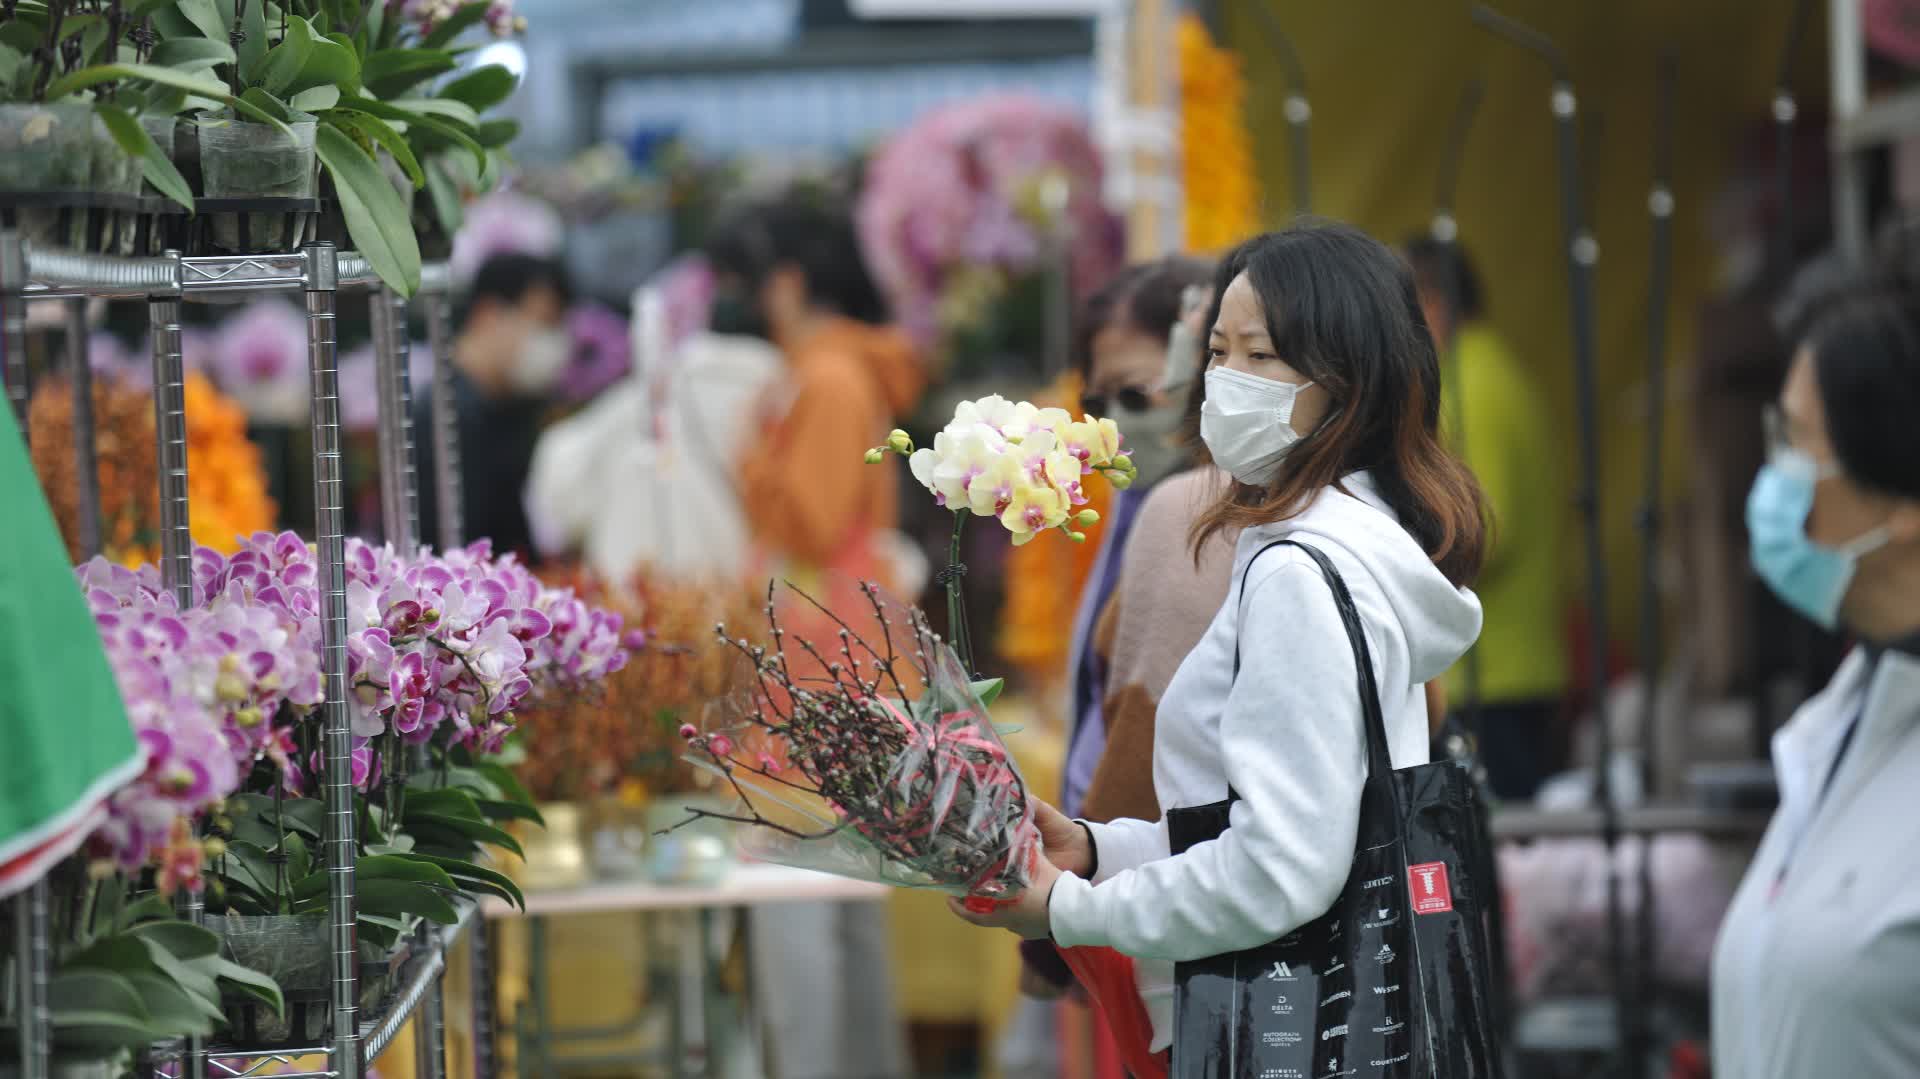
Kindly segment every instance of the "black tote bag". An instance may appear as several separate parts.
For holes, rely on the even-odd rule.
[[[1295,545],[1313,559],[1327,579],[1355,653],[1369,769],[1363,789],[1354,862],[1339,899],[1328,912],[1280,940],[1242,951],[1176,965],[1172,1079],[1500,1079],[1485,910],[1498,899],[1485,890],[1482,813],[1468,770],[1448,761],[1393,771],[1370,651],[1345,581],[1323,553],[1301,542],[1282,540],[1268,546]],[[1233,795],[1224,802],[1168,811],[1170,846],[1176,855],[1227,830]]]

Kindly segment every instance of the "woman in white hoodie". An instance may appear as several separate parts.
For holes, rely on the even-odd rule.
[[[1229,598],[1166,689],[1157,714],[1153,772],[1162,821],[1071,822],[1047,806],[1040,813],[1048,858],[1021,899],[987,916],[955,909],[964,919],[1071,946],[1108,946],[1135,957],[1157,1051],[1170,1045],[1174,964],[1263,945],[1323,915],[1339,897],[1353,861],[1366,759],[1355,661],[1327,581],[1306,554],[1277,540],[1308,542],[1329,557],[1352,591],[1371,649],[1395,769],[1429,760],[1424,687],[1465,652],[1480,631],[1480,606],[1466,586],[1479,565],[1484,538],[1481,497],[1472,475],[1438,442],[1439,366],[1407,266],[1385,246],[1349,225],[1306,223],[1245,242],[1219,265],[1210,328],[1202,436],[1214,461],[1236,480],[1195,526],[1196,546],[1226,528],[1240,528]],[[1229,828],[1179,851],[1169,843],[1168,815],[1230,804]]]

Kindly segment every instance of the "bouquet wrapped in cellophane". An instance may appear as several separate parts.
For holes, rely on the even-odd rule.
[[[720,775],[742,802],[733,814],[690,809],[692,815],[742,822],[742,851],[753,858],[898,886],[935,889],[984,905],[1016,896],[1028,885],[1041,844],[1025,783],[986,711],[1001,683],[971,681],[950,647],[929,630],[919,610],[888,603],[870,583],[859,586],[871,609],[853,618],[873,625],[867,632],[789,586],[789,592],[837,626],[830,640],[799,639],[785,632],[769,589],[767,637],[758,644],[738,635],[738,627],[716,626],[720,638],[752,659],[758,678],[746,694],[710,707],[704,728],[682,727],[694,763]]]

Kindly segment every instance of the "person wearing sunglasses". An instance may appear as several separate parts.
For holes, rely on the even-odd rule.
[[[1920,423],[1920,308],[1913,288],[1879,285],[1827,300],[1814,312],[1769,423],[1769,456],[1751,490],[1746,511],[1753,568],[1785,604],[1821,627],[1847,633],[1857,644],[1824,690],[1805,703],[1773,739],[1772,754],[1779,783],[1779,807],[1726,916],[1715,949],[1712,983],[1713,1073],[1752,1079],[1828,1075],[1875,1079],[1920,1075],[1920,836],[1920,815],[1913,812],[1913,790],[1920,781]]]

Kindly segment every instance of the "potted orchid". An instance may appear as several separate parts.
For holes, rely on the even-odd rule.
[[[148,761],[139,779],[109,800],[107,819],[88,846],[100,866],[152,875],[160,892],[204,888],[217,958],[237,969],[266,970],[283,986],[290,1008],[270,1017],[235,993],[221,1000],[241,1039],[258,1045],[306,1043],[326,1020],[328,954],[324,920],[328,875],[320,857],[323,822],[317,780],[325,766],[317,718],[321,701],[318,578],[313,550],[294,534],[259,533],[229,557],[203,547],[194,554],[193,605],[181,611],[151,565],[131,571],[96,559],[78,571]],[[439,557],[422,551],[410,557],[350,540],[348,551],[348,675],[354,738],[350,769],[358,797],[358,933],[368,1006],[374,1003],[421,922],[452,922],[461,894],[521,899],[512,881],[482,861],[483,846],[519,852],[503,823],[539,819],[525,791],[495,754],[514,725],[514,710],[535,693],[575,693],[622,666],[628,653],[618,617],[590,607],[567,590],[546,589],[510,557],[495,559],[484,542]]]

